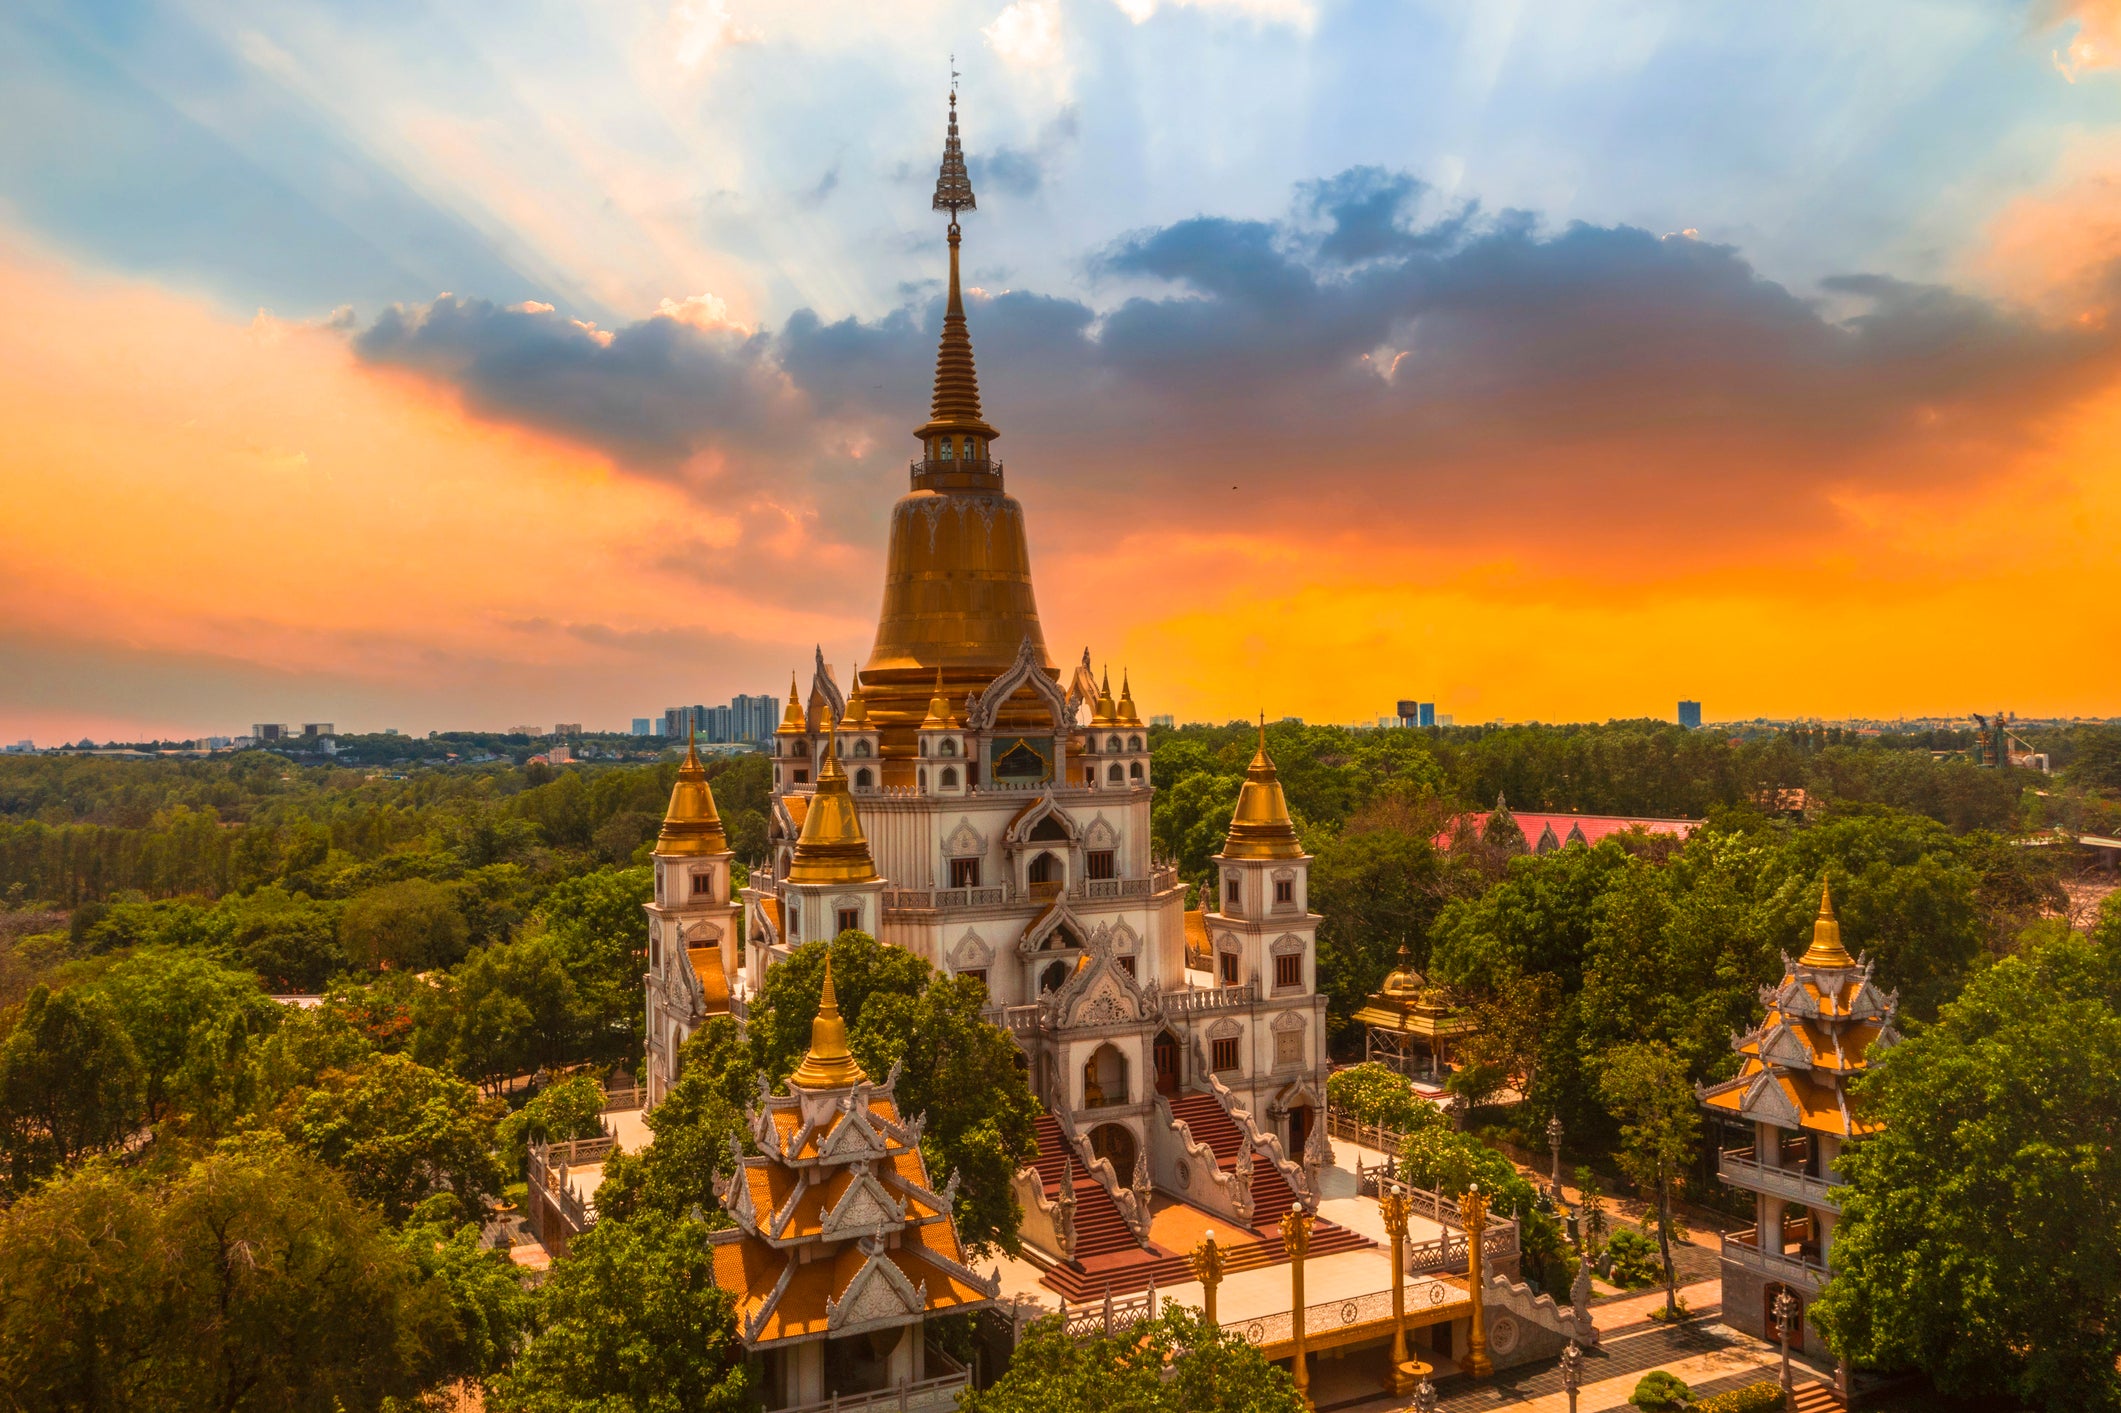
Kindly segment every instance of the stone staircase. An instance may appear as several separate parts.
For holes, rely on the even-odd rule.
[[[1241,1130],[1212,1094],[1192,1092],[1169,1099],[1174,1118],[1188,1127],[1195,1139],[1207,1145],[1214,1152],[1218,1166],[1226,1172],[1236,1167],[1245,1141]],[[1255,1229],[1275,1228],[1297,1198],[1277,1169],[1263,1160],[1256,1160],[1252,1169],[1251,1186]]]
[[[1796,1383],[1793,1390],[1795,1413],[1846,1413],[1847,1406],[1835,1389],[1829,1385],[1814,1379]]]
[[[1048,1198],[1057,1200],[1063,1183],[1072,1174],[1072,1190],[1075,1201],[1074,1225],[1076,1234],[1075,1264],[1120,1252],[1144,1252],[1107,1190],[1078,1162],[1072,1162],[1058,1120],[1042,1112],[1035,1121],[1039,1152],[1034,1162]]]

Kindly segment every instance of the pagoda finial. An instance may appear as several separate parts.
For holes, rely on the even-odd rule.
[[[914,433],[928,445],[931,458],[985,465],[990,460],[987,446],[998,434],[983,418],[971,344],[966,323],[960,275],[960,213],[977,209],[960,139],[953,79],[945,147],[932,203],[933,209],[948,212],[949,279],[945,318],[937,364],[930,421]]]
[[[956,73],[953,67],[946,142],[931,209],[950,212],[952,227],[956,226],[959,212],[977,209],[961,145],[956,112]]]

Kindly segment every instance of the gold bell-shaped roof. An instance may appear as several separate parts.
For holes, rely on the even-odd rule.
[[[836,732],[828,734],[822,765],[803,822],[786,881],[792,884],[838,884],[876,881],[878,875],[836,750]]]
[[[783,720],[776,734],[801,735],[807,730],[807,725],[804,710],[798,696],[796,678],[792,672],[789,698],[784,711]]]
[[[1141,724],[1137,708],[1131,693],[1131,681],[1123,668],[1123,685],[1116,712],[1118,723],[1125,726],[1137,726]]]
[[[869,726],[867,705],[860,684],[859,672],[856,673],[854,688],[848,698],[840,722],[841,729],[866,730]]]
[[[832,979],[829,949],[826,956],[820,1007],[814,1020],[811,1047],[790,1079],[798,1087],[812,1089],[846,1088],[862,1082],[868,1077],[848,1050],[846,1024],[839,1011]]]
[[[1829,885],[1823,882],[1820,910],[1815,920],[1812,941],[1800,960],[1800,964],[1808,967],[1825,969],[1848,968],[1856,965],[1855,959],[1847,952],[1842,942],[1838,920],[1832,909]]]
[[[1262,716],[1257,750],[1246,774],[1223,851],[1224,857],[1242,859],[1292,859],[1304,857],[1275,767],[1267,753]]]
[[[704,855],[725,853],[730,850],[704,767],[697,755],[692,732],[688,727],[688,750],[677,777],[654,851],[658,855]]]

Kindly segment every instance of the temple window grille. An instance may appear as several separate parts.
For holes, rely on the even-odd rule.
[[[975,858],[954,858],[949,861],[950,865],[949,875],[951,889],[980,887],[981,859]]]
[[[1289,954],[1275,957],[1276,976],[1275,981],[1277,989],[1301,987],[1302,983],[1303,960],[1301,954]]]
[[[1211,1067],[1218,1072],[1236,1071],[1240,1067],[1238,1038],[1233,1037],[1224,1039],[1211,1040]]]
[[[1104,880],[1116,878],[1115,857],[1113,850],[1091,850],[1086,853],[1086,877],[1093,880]]]

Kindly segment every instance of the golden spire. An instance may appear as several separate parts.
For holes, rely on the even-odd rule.
[[[1115,724],[1117,712],[1109,686],[1109,668],[1103,670],[1099,693],[1093,705],[1091,724],[1094,728]]]
[[[1304,854],[1291,820],[1277,770],[1267,753],[1262,712],[1256,753],[1248,768],[1223,851],[1224,857],[1248,859],[1300,858]]]
[[[1122,692],[1117,707],[1117,718],[1120,724],[1130,726],[1138,726],[1140,722],[1137,708],[1131,695],[1131,683],[1124,667]]]
[[[1839,923],[1831,904],[1829,884],[1823,880],[1820,910],[1815,920],[1811,944],[1800,959],[1800,965],[1824,969],[1850,968],[1856,965],[1855,960],[1846,950],[1841,940]]]
[[[848,698],[840,725],[855,729],[866,729],[868,725],[867,709],[860,683],[860,676],[858,668],[854,675],[854,687]]]
[[[795,673],[791,673],[791,684],[788,702],[784,710],[783,720],[777,734],[803,734],[807,728],[805,714],[798,696]]]
[[[927,715],[921,724],[923,729],[949,729],[957,724],[951,705],[945,691],[942,669],[937,669],[934,695],[930,699]]]
[[[663,855],[703,855],[729,852],[729,847],[704,767],[697,756],[692,726],[688,720],[688,750],[677,777],[654,852]]]
[[[976,207],[960,143],[953,90],[944,154],[932,208],[948,212],[949,278],[946,314],[938,357],[930,422],[915,432],[924,441],[939,434],[961,431],[990,440],[999,434],[982,420],[977,379],[962,299],[959,268],[960,231],[957,214]]]
[[[811,1047],[791,1078],[791,1083],[802,1088],[825,1089],[850,1087],[865,1080],[867,1076],[852,1056],[846,1044],[846,1024],[839,1011],[831,975],[831,957],[828,946],[819,1011],[814,1019]]]
[[[878,878],[843,770],[837,759],[836,731],[828,730],[823,760],[786,879],[791,884],[827,884],[869,882]]]

